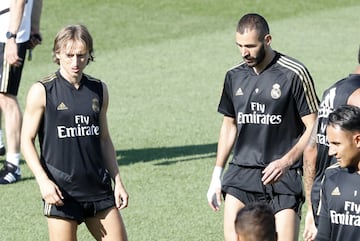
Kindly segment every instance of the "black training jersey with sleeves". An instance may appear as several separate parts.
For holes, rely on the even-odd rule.
[[[226,74],[223,91],[218,108],[218,111],[226,116],[233,117],[237,124],[237,138],[234,147],[233,160],[230,162],[241,166],[263,168],[276,159],[280,158],[292,148],[298,141],[304,131],[304,126],[300,117],[316,112],[318,107],[318,99],[316,95],[313,80],[305,66],[296,60],[276,52],[276,56],[266,69],[258,75],[247,64],[243,63],[229,70]],[[294,164],[293,168],[300,167],[302,163],[299,161]]]
[[[325,173],[323,182],[321,200],[319,223],[317,235],[315,241],[351,241],[360,240],[360,175],[354,170],[346,168],[341,168],[336,164],[335,164],[327,169]]]
[[[311,199],[314,213],[318,213],[318,208],[320,197],[321,182],[325,171],[327,167],[336,162],[332,157],[328,155],[329,147],[328,141],[326,135],[326,130],[328,119],[329,114],[339,107],[339,106],[347,104],[349,98],[354,91],[360,88],[360,74],[352,74],[345,78],[340,80],[324,91],[321,102],[319,107],[318,116],[317,137],[316,135],[317,149],[316,174],[312,189]]]
[[[49,176],[61,189],[66,198],[67,195],[78,201],[96,201],[107,197],[112,194],[111,179],[105,168],[100,145],[100,132],[101,132],[99,120],[103,101],[103,89],[101,81],[84,74],[81,80],[80,87],[77,89],[62,77],[58,71],[39,82],[45,87],[46,95],[46,104],[42,121],[41,121],[38,133],[41,153],[41,161],[44,168]]]

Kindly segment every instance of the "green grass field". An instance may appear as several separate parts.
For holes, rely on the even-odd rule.
[[[359,23],[360,2],[356,0],[285,1],[185,0],[181,1],[167,0],[146,1],[142,0],[81,0],[75,1],[64,0],[60,1],[44,1],[42,24],[43,44],[33,52],[33,61],[26,63],[19,95],[20,105],[24,107],[26,93],[32,83],[57,69],[51,58],[52,41],[57,31],[66,24],[82,23],[88,26],[95,40],[95,61],[84,71],[101,79],[109,85],[110,99],[108,119],[122,177],[130,196],[128,208],[121,212],[126,224],[129,240],[136,241],[184,241],[214,241],[223,240],[222,229],[222,211],[215,213],[207,206],[206,194],[215,160],[217,138],[222,118],[216,111],[226,70],[240,61],[240,55],[234,43],[235,26],[240,16],[248,12],[258,12],[268,19],[273,37],[273,48],[298,59],[306,65],[314,78],[319,97],[327,86],[351,72],[355,68],[360,36]],[[40,194],[37,184],[26,165],[22,162],[23,181],[13,185],[0,186],[0,241],[47,240],[47,230],[46,219],[42,216]],[[82,224],[78,232],[79,240],[93,240]]]

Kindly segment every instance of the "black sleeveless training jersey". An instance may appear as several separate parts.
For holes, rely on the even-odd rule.
[[[318,231],[315,241],[354,241],[360,239],[360,175],[354,170],[346,168],[340,168],[337,163],[327,169],[324,175],[322,190],[320,212]]]
[[[38,132],[41,154],[41,162],[49,177],[61,188],[63,195],[71,197],[78,201],[96,201],[107,197],[112,194],[111,179],[105,168],[100,147],[100,125],[99,120],[103,99],[103,88],[100,80],[95,79],[87,75],[83,74],[80,87],[77,89],[62,77],[59,71],[40,81],[45,88],[46,94],[46,104],[44,114]]]
[[[340,80],[324,91],[321,102],[319,107],[318,116],[317,137],[316,135],[317,149],[318,151],[316,163],[316,174],[312,189],[311,200],[314,214],[318,214],[318,207],[320,199],[320,195],[321,183],[324,173],[327,167],[336,162],[332,157],[328,155],[329,146],[326,135],[326,130],[328,119],[329,114],[339,107],[339,106],[347,104],[348,100],[352,93],[360,87],[360,75],[356,74],[352,74],[345,78]]]
[[[230,162],[238,165],[248,167],[263,168],[276,159],[280,158],[294,146],[304,132],[304,126],[300,117],[316,112],[318,107],[318,99],[316,95],[313,80],[305,66],[299,62],[289,57],[276,52],[276,56],[263,72],[258,75],[248,66],[244,62],[228,71],[225,78],[223,90],[218,109],[219,112],[227,116],[235,118],[237,125],[237,138],[234,147],[233,158]],[[303,162],[299,161],[293,165],[293,169],[301,166]]]

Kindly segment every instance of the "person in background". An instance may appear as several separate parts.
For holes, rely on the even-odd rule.
[[[223,90],[218,109],[224,116],[218,144],[216,162],[209,188],[207,194],[208,203],[213,210],[217,211],[221,202],[221,194],[225,196],[224,217],[224,235],[226,241],[233,241],[237,240],[234,223],[237,212],[246,205],[256,201],[263,201],[268,203],[274,210],[279,241],[298,241],[301,209],[304,199],[302,185],[302,155],[316,120],[316,115],[318,107],[318,100],[312,78],[306,67],[298,61],[276,51],[271,48],[272,39],[267,21],[258,14],[251,13],[243,16],[238,23],[236,33],[236,43],[244,61],[231,69],[226,73]],[[226,173],[222,179],[222,172],[233,148],[233,154]]]
[[[329,155],[335,157],[337,162],[326,169],[322,183],[321,190],[321,197],[318,230],[315,241],[350,241],[359,240],[360,234],[359,219],[360,221],[360,197],[359,199],[360,191],[360,107],[349,105],[343,105],[328,115],[327,135],[329,144]]]
[[[0,110],[0,123],[3,114],[5,122],[6,146],[6,160],[0,172],[0,184],[9,184],[14,183],[21,179],[21,174],[19,166],[20,160],[20,138],[21,132],[22,116],[19,104],[17,98],[22,72],[24,66],[27,49],[32,49],[37,45],[41,43],[40,24],[40,19],[42,7],[42,0],[1,0],[0,3]],[[0,154],[5,155],[5,145],[2,139],[3,132],[0,129]]]
[[[275,218],[272,210],[270,206],[265,203],[256,203],[251,203],[240,210],[237,214],[235,222],[235,229],[238,236],[238,241],[277,241],[277,235],[275,223]]]
[[[77,240],[77,226],[83,222],[96,240],[110,240],[127,241],[127,236],[125,226],[119,211],[128,206],[128,195],[121,179],[113,143],[110,136],[107,120],[107,111],[109,103],[108,89],[105,83],[84,73],[85,67],[94,59],[93,40],[87,28],[83,25],[69,25],[60,30],[55,38],[53,50],[54,62],[59,65],[59,70],[32,85],[27,96],[21,138],[22,149],[26,162],[33,173],[40,189],[44,205],[44,214],[47,218],[50,240]],[[35,144],[36,135],[38,136],[40,153],[38,153]]]
[[[342,105],[348,104],[360,107],[360,48],[359,46],[357,60],[358,63],[353,73],[338,81],[334,84],[324,91],[321,102],[319,107],[317,125],[315,126],[307,148],[309,150],[304,157],[304,184],[307,202],[307,213],[305,219],[305,223],[303,237],[305,241],[312,241],[315,239],[318,222],[321,182],[326,169],[332,164],[336,163],[336,159],[333,157],[328,155],[329,145],[326,135],[326,130],[329,114],[337,108]]]

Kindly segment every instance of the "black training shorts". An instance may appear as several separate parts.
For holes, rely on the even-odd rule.
[[[64,204],[63,206],[59,206],[48,204],[43,200],[44,208],[44,215],[48,217],[58,217],[72,220],[76,220],[79,224],[85,221],[86,218],[90,218],[95,216],[98,212],[103,211],[110,208],[115,207],[115,200],[113,196],[112,196],[105,199],[97,201],[85,202],[79,202],[73,199],[67,199],[63,200]]]
[[[0,43],[0,93],[10,94],[16,96],[17,96],[20,84],[21,77],[23,68],[25,61],[27,46],[27,42],[23,43],[16,44],[18,45],[18,56],[22,59],[22,63],[19,67],[11,66],[5,62],[5,43]]]
[[[302,177],[301,172],[297,169],[289,169],[280,180],[274,184],[263,185],[261,178],[263,169],[259,168],[252,168],[240,166],[230,163],[229,167],[224,176],[223,179],[222,191],[224,195],[229,194],[235,197],[245,204],[245,205],[251,202],[259,201],[268,203],[273,209],[276,212],[286,209],[292,209],[300,215],[302,205],[304,202],[304,198],[302,184]]]

